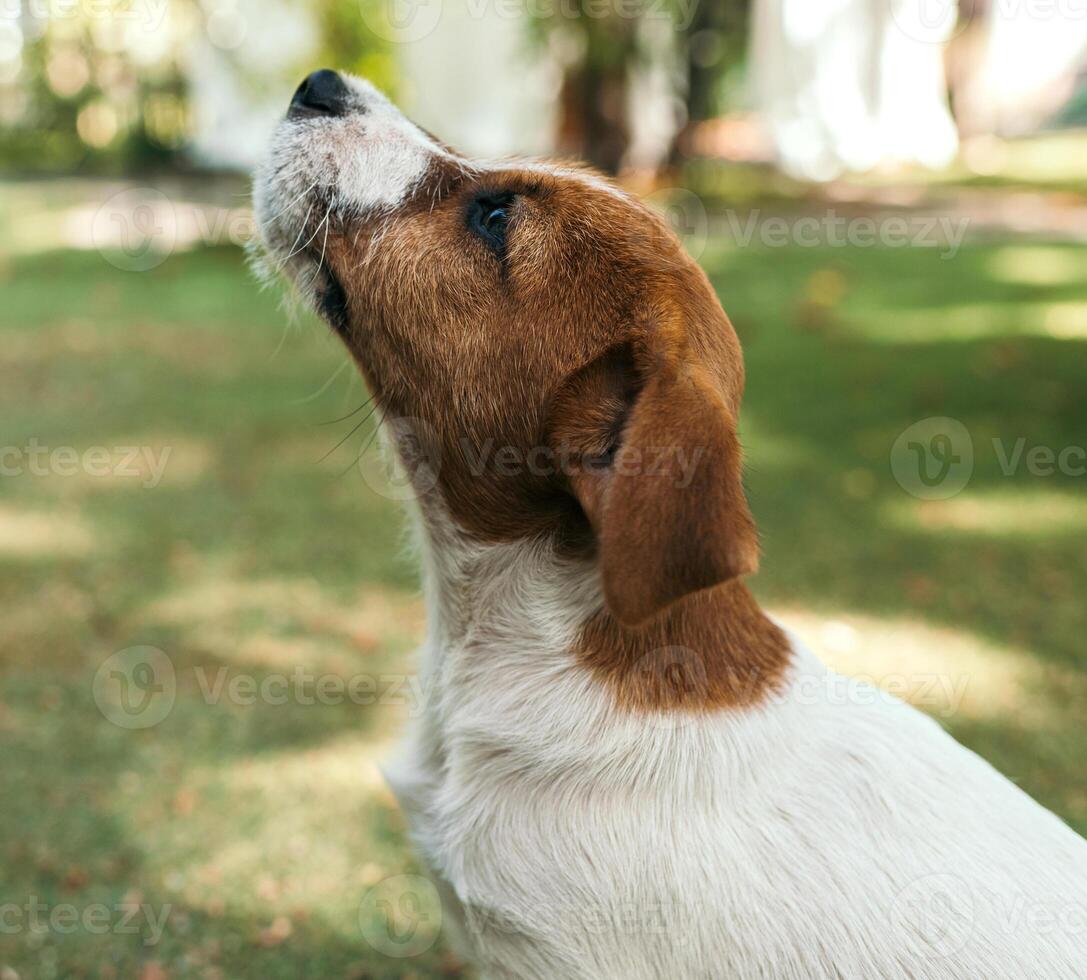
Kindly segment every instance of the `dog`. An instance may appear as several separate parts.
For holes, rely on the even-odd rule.
[[[441,898],[448,940],[488,978],[785,978],[1076,979],[1087,976],[1087,842],[916,709],[859,684],[843,699],[838,678],[764,613],[742,580],[758,566],[756,531],[743,491],[737,425],[744,375],[739,342],[704,274],[653,211],[588,169],[523,161],[473,162],[417,126],[366,81],[324,70],[300,85],[255,178],[255,206],[264,253],[343,340],[380,408],[385,436],[409,476],[429,623],[420,662],[426,706],[387,775]]]

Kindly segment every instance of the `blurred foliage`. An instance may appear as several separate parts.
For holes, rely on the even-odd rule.
[[[187,126],[184,86],[176,50],[167,51],[152,64],[138,64],[125,29],[129,21],[111,22],[76,15],[51,20],[24,18],[20,69],[10,85],[0,88],[0,167],[19,172],[118,172],[153,168],[173,161]]]
[[[1055,121],[1057,125],[1071,127],[1087,127],[1087,80],[1078,85],[1069,101],[1059,112]]]
[[[187,150],[193,123],[187,72],[191,69],[194,46],[210,47],[229,70],[257,90],[267,87],[269,71],[289,83],[303,69],[287,58],[272,66],[260,65],[261,78],[246,79],[246,63],[231,50],[229,36],[217,47],[213,20],[224,8],[199,0],[164,0],[159,4],[134,4],[126,0],[101,0],[93,5],[58,6],[50,16],[38,16],[47,7],[31,7],[19,21],[0,21],[0,27],[17,59],[0,63],[10,77],[0,74],[0,168],[8,172],[117,174],[189,166]],[[396,74],[390,47],[369,29],[354,0],[321,0],[309,4],[288,0],[314,20],[318,36],[316,60],[366,75],[387,90],[394,90]],[[241,13],[235,13],[242,36],[247,28]]]
[[[367,25],[388,14],[390,5],[380,0],[319,0],[310,5],[318,21],[322,45],[319,63],[359,75],[368,79],[392,98],[396,98],[398,73],[393,47],[375,34]],[[360,5],[367,7],[370,11],[364,18],[359,15]],[[395,36],[390,29],[387,36]]]
[[[683,33],[682,50],[688,73],[687,88],[687,103],[690,120],[696,122],[713,118],[731,107],[730,102],[736,98],[736,69],[742,65],[747,46],[752,0],[719,0],[713,3],[695,3],[691,20]]]

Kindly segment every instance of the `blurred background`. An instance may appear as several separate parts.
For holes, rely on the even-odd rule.
[[[0,978],[467,977],[444,947],[439,918],[377,767],[422,696],[408,679],[423,620],[412,563],[404,554],[396,486],[380,477],[361,381],[325,327],[306,315],[293,319],[248,274],[242,248],[253,233],[247,175],[301,77],[323,65],[372,78],[424,126],[474,155],[543,154],[588,159],[663,210],[710,276],[745,345],[749,379],[743,424],[749,495],[763,535],[763,570],[752,583],[763,602],[835,665],[909,698],[1081,832],[1087,832],[1087,621],[1087,73],[1087,5],[1070,0],[81,0],[0,1]]]

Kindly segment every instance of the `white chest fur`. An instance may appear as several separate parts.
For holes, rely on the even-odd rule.
[[[920,713],[885,694],[855,697],[797,643],[787,690],[761,707],[694,717],[635,716],[617,709],[606,690],[568,654],[572,631],[599,599],[592,574],[522,545],[476,549],[444,543],[444,565],[427,560],[432,631],[422,663],[428,706],[388,774],[422,854],[448,900],[445,925],[454,943],[490,977],[559,978],[902,978],[1087,977],[1087,843]]]

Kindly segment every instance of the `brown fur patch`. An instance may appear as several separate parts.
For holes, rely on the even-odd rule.
[[[766,617],[746,587],[739,580],[691,594],[673,604],[640,628],[625,628],[604,608],[582,628],[576,650],[579,659],[615,691],[619,704],[637,711],[678,711],[691,714],[758,703],[779,687],[789,662],[789,643],[784,633]]]

